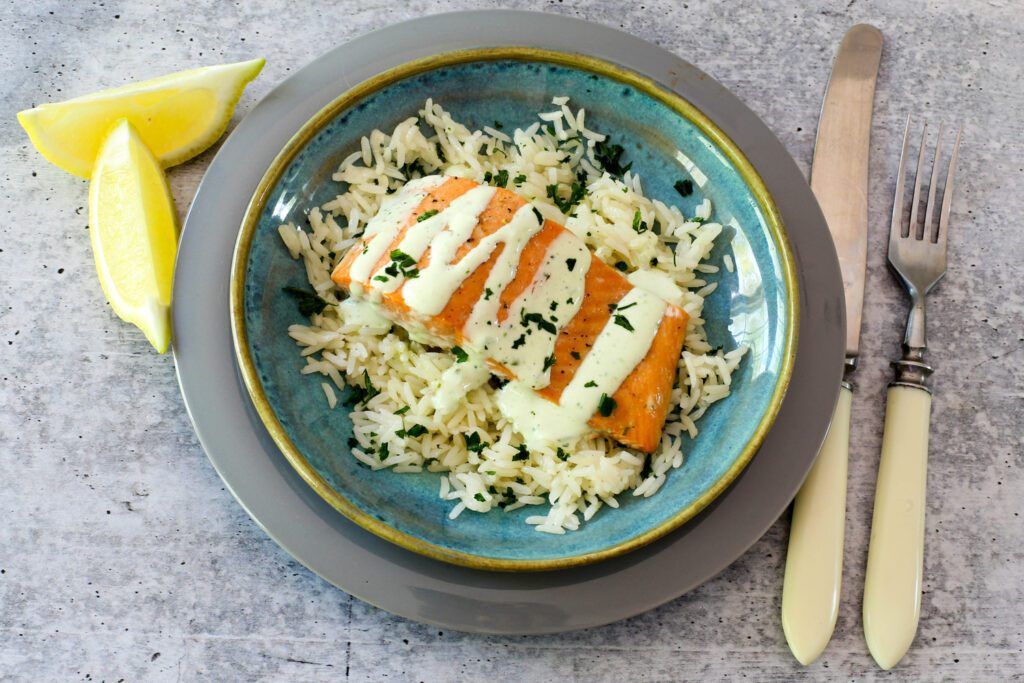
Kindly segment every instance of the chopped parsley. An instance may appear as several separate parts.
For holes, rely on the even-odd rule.
[[[614,264],[615,268],[621,272],[626,272],[628,269],[628,265],[623,261],[619,261]]]
[[[386,460],[389,456],[389,446],[387,443],[383,443],[378,449],[378,453],[377,454],[380,461]]]
[[[437,209],[432,209],[422,212],[417,218],[417,222],[421,222],[425,221],[439,213]]]
[[[547,370],[554,365],[555,361],[555,357],[553,354],[544,359],[543,367],[542,372]]]
[[[647,224],[642,218],[640,210],[636,210],[632,222],[632,229],[638,234],[643,234],[649,229]]]
[[[536,207],[532,207],[532,210],[534,214],[537,218],[539,222],[539,223],[543,225],[544,221],[544,217],[543,216]]]
[[[410,406],[407,405],[400,408],[393,413],[393,414],[398,415],[402,415],[410,411]]]
[[[558,301],[553,301],[549,303],[549,308],[552,312],[557,310],[558,305]]]
[[[577,360],[581,360],[581,356],[579,352],[575,351],[571,351],[573,352],[570,352],[571,357],[572,357]]]
[[[283,291],[296,299],[297,304],[300,314],[307,317],[316,314],[320,313],[330,304],[316,294],[299,288],[289,286],[283,288]]]
[[[473,452],[480,453],[488,444],[482,441],[479,433],[475,431],[471,433],[465,433],[463,434],[467,450]]]
[[[408,279],[413,279],[419,276],[419,272],[417,268],[417,260],[400,250],[396,249],[390,252],[391,263],[385,269],[385,273],[392,276],[396,276],[400,273]]]
[[[629,320],[623,315],[617,314],[613,316],[614,323],[622,327],[631,332],[635,331]]]
[[[617,405],[615,400],[606,394],[602,394],[599,403],[598,407],[600,414],[604,417],[609,417],[615,409]]]
[[[595,381],[591,380],[584,384],[585,389],[586,388],[592,388],[597,386],[597,384]]]
[[[478,493],[474,494],[474,499],[480,502],[485,502],[485,498],[483,494],[481,493]]]
[[[372,278],[372,279],[376,281],[381,281],[379,282],[385,283],[389,281],[389,277],[385,275],[377,275]]]
[[[521,185],[521,184],[527,180],[527,176],[524,174],[520,174],[513,179],[513,183],[517,186]]]
[[[609,144],[604,141],[596,142],[595,151],[595,158],[610,175],[620,177],[626,172],[630,170],[632,163],[626,164],[621,164],[621,158],[625,149],[620,145],[614,144]]]
[[[458,346],[454,346],[452,349],[452,353],[455,355],[457,363],[463,363],[468,361],[469,357],[468,353]]]
[[[674,185],[675,190],[683,197],[689,197],[693,192],[693,185],[692,181],[688,179],[676,181]]]
[[[507,187],[508,180],[509,178],[509,174],[507,170],[503,169],[494,175],[494,182],[495,186],[503,188]]]
[[[438,143],[435,143],[435,150],[439,160],[442,163],[446,163],[446,158],[443,149],[439,141]]]
[[[526,340],[525,338],[526,334],[523,334],[513,341],[512,345],[512,349],[517,349],[524,345]]]
[[[427,173],[419,160],[407,163],[399,169],[406,179],[411,179],[413,173],[419,173],[417,174],[422,177]]]
[[[557,334],[557,329],[553,323],[547,320],[539,313],[535,312],[523,313],[521,324],[526,327],[531,322],[536,323],[538,328],[551,334]]]
[[[423,435],[428,431],[426,427],[420,424],[413,424],[407,431],[408,436],[411,437],[416,438]]]
[[[365,403],[380,393],[380,390],[373,385],[366,369],[363,373],[364,386],[363,388],[364,396],[361,402]]]
[[[637,302],[633,301],[635,302],[628,304],[624,306],[619,306],[616,304],[609,304],[609,311],[612,312],[618,311],[620,312],[626,310],[633,307],[637,305]]]
[[[571,455],[560,447],[558,447],[556,453],[557,458],[564,462],[568,460]]]
[[[484,300],[489,300],[493,294],[493,290],[488,287],[484,289],[485,293]]]
[[[524,461],[529,459],[530,453],[525,444],[521,444],[517,446],[517,451],[512,457],[512,461]]]
[[[585,185],[578,182],[573,182],[570,187],[570,194],[568,198],[561,198],[558,194],[558,183],[546,186],[547,197],[551,199],[556,206],[561,210],[563,214],[569,214],[576,205],[586,196],[587,192]]]
[[[566,258],[566,264],[568,271],[572,272],[574,269],[577,262],[576,258]]]

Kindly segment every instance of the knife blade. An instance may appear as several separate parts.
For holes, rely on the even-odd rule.
[[[852,386],[848,378],[856,367],[866,271],[868,171],[872,109],[883,39],[879,29],[862,23],[848,30],[839,48],[823,102],[812,161],[810,184],[826,219],[838,253],[843,280],[846,305],[846,363],[843,385],[829,431],[812,469],[795,499],[783,588],[782,625],[793,656],[806,666],[818,658],[829,642],[837,620],[841,585],[845,523],[846,483]]]

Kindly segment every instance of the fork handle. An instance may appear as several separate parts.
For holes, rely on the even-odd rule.
[[[922,579],[928,437],[931,402],[931,393],[924,387],[893,383],[888,390],[882,447],[875,497],[864,591],[863,616],[865,638],[870,652],[879,666],[886,670],[896,665],[908,650],[916,634],[920,609]]]

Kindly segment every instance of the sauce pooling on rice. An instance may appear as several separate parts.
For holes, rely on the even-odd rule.
[[[363,236],[339,264],[331,278],[355,297],[381,304],[383,313],[417,334],[427,334],[462,347],[486,361],[494,372],[510,380],[499,396],[498,406],[529,444],[569,442],[596,428],[619,441],[650,453],[657,446],[668,408],[672,382],[688,318],[681,309],[630,283],[622,275],[596,258],[578,237],[553,221],[545,221],[539,211],[513,192],[463,179],[429,176],[411,182],[384,203]]]

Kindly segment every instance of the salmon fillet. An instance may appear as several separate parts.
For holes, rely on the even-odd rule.
[[[660,441],[687,324],[687,314],[676,306],[663,301],[665,308],[646,353],[609,397],[602,396],[600,408],[586,422],[591,428],[629,446],[648,453],[655,451]],[[507,244],[498,242],[488,258],[467,274],[438,313],[424,317],[411,308],[403,294],[411,278],[397,288],[379,293],[379,303],[388,315],[399,323],[425,327],[428,332],[458,345],[466,343],[465,329],[481,297],[498,296],[497,323],[502,325],[538,275],[555,242],[571,234],[566,228],[550,220],[544,220],[521,249],[514,274],[500,293],[491,291],[486,285]],[[635,288],[620,272],[593,256],[585,276],[582,300],[571,320],[563,321],[554,341],[553,354],[545,363],[545,370],[550,372],[548,384],[534,390],[541,397],[557,405],[604,330],[624,316],[615,313],[620,301]],[[369,234],[349,251],[331,275],[334,282],[354,296],[365,296],[371,283],[388,281],[388,273],[397,274],[394,253],[414,225],[439,213],[480,184],[463,178],[438,178],[417,203],[403,206],[398,230],[368,272],[362,268],[363,278],[354,277],[353,266],[360,256],[370,253],[370,244],[382,235]],[[511,190],[498,187],[477,217],[470,235],[455,251],[452,267],[488,237],[508,225],[527,202]],[[401,272],[414,278],[431,264],[433,241],[418,259],[405,258]],[[517,379],[516,371],[490,356],[487,360],[495,374],[511,380]]]

